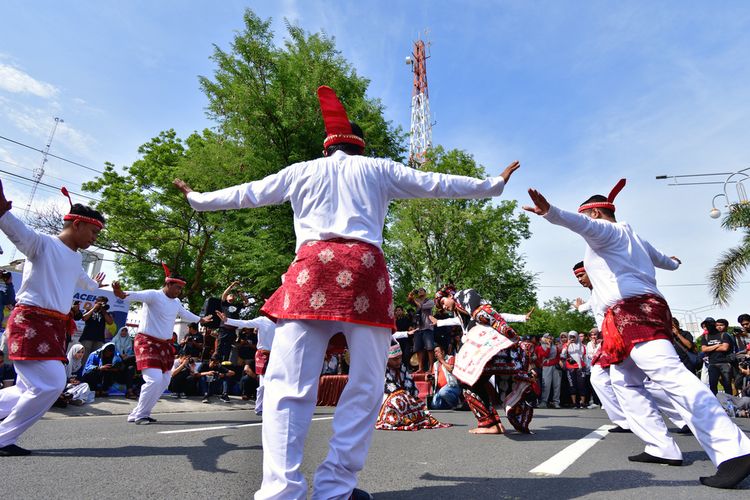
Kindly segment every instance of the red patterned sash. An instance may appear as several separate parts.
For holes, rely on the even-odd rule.
[[[270,350],[257,349],[255,356],[255,369],[256,375],[265,375],[266,369],[270,356]]]
[[[58,360],[67,362],[65,347],[66,334],[75,331],[75,323],[69,315],[35,306],[27,305],[18,305],[11,312],[7,324],[9,359],[14,360]]]
[[[170,339],[166,340],[159,339],[148,335],[144,333],[139,333],[135,336],[134,347],[136,359],[136,365],[138,370],[142,370],[146,368],[152,368],[159,369],[163,372],[171,370],[174,364],[174,348]]]
[[[381,250],[370,244],[359,241],[338,238],[333,240],[311,241],[303,244],[282,280],[282,285],[262,307],[261,312],[273,319],[304,319],[341,321],[394,329],[395,323],[390,282],[385,260]]]
[[[601,355],[597,360],[604,366],[620,363],[628,356],[634,345],[641,342],[659,339],[672,340],[671,327],[672,316],[668,305],[664,299],[658,295],[648,294],[621,300],[607,310],[602,327],[603,339]]]

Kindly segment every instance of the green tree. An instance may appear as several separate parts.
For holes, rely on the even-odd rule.
[[[213,78],[200,77],[200,84],[208,98],[208,115],[218,123],[216,129],[195,133],[182,141],[172,130],[163,132],[139,148],[140,158],[120,174],[109,164],[102,175],[84,187],[101,197],[97,207],[111,219],[101,241],[103,247],[118,253],[118,265],[127,284],[134,287],[156,286],[163,277],[158,262],[163,260],[188,279],[187,296],[192,306],[198,305],[205,296],[219,294],[230,281],[241,278],[243,289],[259,297],[269,296],[279,285],[281,276],[293,258],[295,241],[289,204],[241,211],[195,214],[170,183],[176,177],[184,178],[197,191],[209,191],[262,178],[296,162],[319,157],[325,132],[316,95],[317,86],[327,84],[336,90],[353,120],[358,122],[366,133],[367,153],[400,159],[404,152],[402,131],[384,119],[382,102],[365,96],[370,81],[358,75],[336,48],[334,40],[322,33],[309,34],[296,26],[286,25],[288,37],[281,48],[274,45],[270,20],[262,20],[249,9],[244,14],[244,30],[236,35],[229,51],[216,47],[212,58],[217,65]]]
[[[523,213],[517,213],[515,201],[502,200],[495,205],[490,199],[469,200],[461,199],[421,199],[394,201],[389,214],[384,249],[388,259],[397,302],[404,302],[407,292],[420,285],[432,290],[450,281],[460,287],[475,287],[482,296],[503,310],[526,311],[535,303],[533,276],[523,268],[524,261],[516,250],[522,239],[529,238],[528,219]],[[424,169],[436,172],[485,178],[485,171],[467,152],[456,150],[446,151],[440,145],[428,152]]]
[[[711,271],[709,277],[709,284],[712,295],[717,304],[726,306],[737,287],[740,279],[750,265],[750,204],[746,203],[730,205],[730,210],[723,220],[721,225],[726,229],[743,231],[742,241],[736,246],[724,252]]]
[[[543,307],[534,311],[529,321],[522,324],[513,324],[514,329],[519,333],[525,335],[539,335],[545,333],[550,333],[556,336],[562,332],[567,332],[573,330],[579,332],[587,332],[596,326],[594,319],[591,315],[578,312],[573,306],[572,301],[559,297],[555,297],[544,303]]]

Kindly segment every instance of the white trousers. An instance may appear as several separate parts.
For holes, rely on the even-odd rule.
[[[630,429],[627,419],[620,403],[612,387],[609,368],[603,368],[598,365],[593,365],[591,369],[591,375],[590,379],[593,387],[598,396],[603,408],[607,414],[609,419],[615,424],[625,429]],[[673,424],[679,428],[683,427],[687,424],[664,391],[650,380],[646,380],[644,386],[649,397],[654,400],[657,407],[663,411]]]
[[[0,418],[6,417],[0,424],[0,447],[15,444],[19,436],[29,428],[45,414],[61,394],[66,384],[66,377],[65,368],[61,361],[56,360],[28,361],[14,361],[14,367],[17,374],[17,381],[16,385],[0,391]]]
[[[619,365],[613,365],[610,369],[612,385],[622,406],[632,431],[646,443],[645,452],[658,457],[672,459],[681,459],[682,455],[674,440],[668,435],[666,425],[658,413],[654,401],[648,397],[645,382],[647,376],[661,388],[690,428],[712,462],[717,466],[726,460],[750,453],[750,439],[732,421],[724,411],[716,398],[704,384],[684,367],[670,342],[662,339],[638,343],[632,350],[629,357]]]
[[[142,374],[144,381],[141,390],[137,405],[131,412],[127,418],[127,422],[133,422],[139,419],[150,417],[151,412],[154,407],[163,393],[167,388],[171,380],[171,371],[162,372],[162,370],[155,368],[147,368],[142,370]]]
[[[312,499],[348,499],[357,483],[357,473],[363,468],[370,444],[382,398],[387,351],[392,336],[388,329],[334,321],[292,320],[278,322],[273,347],[273,352],[265,374],[264,384],[268,390],[264,403],[262,435],[263,443],[263,481],[260,490],[255,493],[255,499],[306,499],[307,484],[300,469],[305,441],[316,405],[318,384],[325,353],[330,338],[337,332],[343,332],[346,338],[351,359],[349,378],[334,414],[332,436],[327,457],[315,473]]]
[[[259,375],[258,380],[259,384],[256,391],[256,399],[254,411],[256,415],[260,415],[263,410],[263,405],[264,383],[264,375]]]

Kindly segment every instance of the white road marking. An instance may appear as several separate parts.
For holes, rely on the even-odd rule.
[[[587,451],[607,435],[609,429],[614,428],[614,425],[603,425],[577,441],[573,443],[530,471],[529,473],[548,476],[549,475],[555,476],[561,474],[571,465]]]
[[[257,422],[253,423],[236,425],[227,425],[221,426],[203,427],[177,430],[163,431],[157,432],[160,434],[174,434],[183,433],[198,432],[218,430],[227,429],[237,429],[247,427],[254,427],[261,426],[263,422]],[[329,417],[325,417],[313,418],[312,421],[316,421],[329,420],[333,419],[333,415]]]

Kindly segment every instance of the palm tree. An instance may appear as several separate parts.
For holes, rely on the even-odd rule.
[[[732,294],[737,288],[740,279],[750,264],[750,203],[743,202],[730,205],[729,211],[722,222],[723,228],[731,230],[742,230],[744,235],[740,244],[727,250],[721,257],[709,274],[709,284],[711,292],[716,303],[723,306],[727,305]]]

